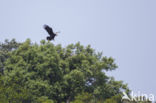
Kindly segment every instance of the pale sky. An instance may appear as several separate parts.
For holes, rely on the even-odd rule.
[[[135,92],[139,91],[142,93],[153,93],[156,97],[156,85],[155,81],[156,75],[155,76],[156,70],[156,0],[0,0],[0,41],[2,42],[6,38],[10,39],[14,38],[18,41],[25,41],[28,37],[34,42],[39,42],[41,40],[46,38],[47,34],[42,27],[44,24],[48,24],[49,26],[53,27],[54,31],[61,31],[58,37],[57,36],[53,44],[61,44],[65,46],[71,43],[75,43],[79,41],[82,45],[86,45],[90,44],[97,51],[102,51],[104,56],[110,56],[114,58],[118,68],[116,71],[110,72],[108,74],[115,77],[115,79],[124,81],[124,83],[128,83],[129,88]]]

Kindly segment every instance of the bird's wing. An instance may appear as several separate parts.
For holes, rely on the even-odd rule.
[[[50,36],[51,34],[52,36],[53,32],[52,28],[47,25],[44,25],[44,29],[47,31]]]

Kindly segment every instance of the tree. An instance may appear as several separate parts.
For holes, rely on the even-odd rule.
[[[0,43],[0,73],[4,74],[3,73],[4,67],[4,63],[7,58],[9,58],[9,53],[8,55],[9,52],[14,50],[18,48],[21,43],[17,43],[15,39],[12,39],[10,42],[7,38],[4,43]]]
[[[105,100],[104,103],[122,103],[121,99],[121,95],[115,95],[117,96],[112,96],[112,97]]]
[[[75,97],[74,101],[71,102],[74,103],[93,103],[98,102],[93,100],[95,99],[93,95],[86,92],[82,92],[84,93],[79,94]]]
[[[4,74],[4,86],[7,87],[13,88],[17,86],[18,88],[15,89],[17,94],[24,93],[31,96],[23,96],[27,98],[22,97],[22,101],[27,101],[35,103],[40,98],[46,97],[47,98],[53,100],[53,102],[58,103],[64,102],[68,103],[74,100],[78,94],[85,93],[92,94],[96,100],[100,100],[102,101],[112,97],[116,95],[121,94],[121,90],[129,91],[126,85],[121,81],[115,81],[112,77],[108,77],[105,73],[107,71],[111,71],[117,68],[116,64],[114,63],[114,59],[110,57],[104,57],[101,52],[97,52],[93,49],[89,45],[85,47],[79,44],[79,42],[75,44],[71,44],[64,48],[60,44],[55,46],[55,45],[49,42],[42,40],[40,45],[31,43],[31,42],[28,38],[24,43],[20,44],[20,46],[13,50],[9,52],[9,58],[5,59]],[[16,98],[16,101],[21,100],[20,98]],[[21,92],[21,90],[22,89],[25,91]]]

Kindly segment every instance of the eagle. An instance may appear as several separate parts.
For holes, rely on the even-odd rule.
[[[45,25],[43,26],[46,31],[47,31],[50,36],[47,36],[47,40],[50,40],[48,41],[53,40],[54,40],[55,36],[59,35],[57,34],[61,32],[56,32],[54,33],[52,28],[47,25]]]

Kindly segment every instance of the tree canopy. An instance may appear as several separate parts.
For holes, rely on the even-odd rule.
[[[81,45],[79,42],[75,44],[71,44],[63,48],[60,44],[56,45],[50,42],[46,42],[45,40],[41,40],[40,44],[34,43],[29,39],[22,43],[18,43],[14,40],[8,41],[0,44],[0,69],[4,72],[1,72],[0,79],[0,101],[8,103],[71,103],[111,103],[109,99],[114,98],[111,100],[117,101],[121,99],[122,91],[129,92],[128,86],[121,81],[117,81],[112,77],[107,76],[105,72],[115,70],[117,67],[112,57],[108,57],[104,56],[101,52],[96,52],[90,45],[86,46]],[[120,103],[118,102],[111,102],[114,103]],[[117,99],[113,99],[116,97]]]

